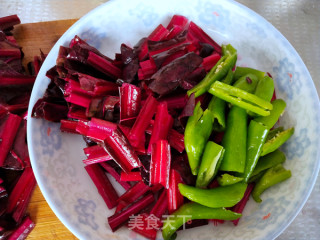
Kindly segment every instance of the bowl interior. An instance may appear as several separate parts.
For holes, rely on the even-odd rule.
[[[286,112],[279,123],[286,128],[295,126],[295,134],[283,147],[287,157],[285,167],[291,170],[293,175],[291,179],[270,189],[262,195],[263,202],[259,205],[251,199],[238,226],[233,228],[231,222],[215,227],[211,225],[179,232],[178,237],[182,239],[210,239],[214,230],[215,238],[240,239],[246,238],[263,239],[272,239],[278,236],[294,218],[307,200],[316,179],[319,168],[319,100],[309,73],[298,54],[284,37],[269,23],[260,16],[243,6],[233,1],[191,0],[162,0],[160,5],[157,1],[135,0],[130,1],[118,0],[109,2],[92,11],[75,23],[60,39],[51,51],[43,65],[38,76],[33,90],[29,107],[29,115],[37,99],[42,96],[49,82],[45,75],[46,71],[54,65],[60,44],[67,46],[74,35],[78,35],[97,48],[103,53],[112,58],[116,52],[120,52],[120,44],[125,43],[132,46],[142,37],[146,36],[160,23],[166,25],[174,14],[184,15],[199,25],[214,39],[219,43],[231,43],[238,51],[238,65],[253,67],[270,73],[275,78],[277,97],[285,100],[287,104]],[[82,150],[85,145],[81,137],[60,132],[59,125],[41,120],[29,118],[27,129],[29,149],[32,164],[39,186],[50,206],[63,223],[80,239],[142,239],[142,237],[123,228],[115,233],[111,232],[107,222],[107,217],[113,214],[105,205],[83,167],[82,160],[86,158]],[[124,191],[115,183],[120,194]],[[262,218],[270,213],[270,217],[264,220]],[[51,129],[49,136],[47,129]]]

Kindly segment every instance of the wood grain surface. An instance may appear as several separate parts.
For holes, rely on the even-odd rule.
[[[32,60],[35,55],[39,55],[41,49],[44,53],[48,53],[53,46],[60,37],[76,20],[59,20],[61,21],[44,22],[25,24],[21,24],[15,27],[14,31],[14,35],[18,43],[22,48],[25,55],[23,63],[25,67],[28,62]],[[29,240],[70,240],[77,239],[60,221],[53,212],[44,198],[38,186],[36,186],[27,211],[30,214],[31,218],[36,224],[34,229],[27,238]]]

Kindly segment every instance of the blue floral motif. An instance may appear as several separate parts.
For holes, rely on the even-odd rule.
[[[198,1],[198,4],[197,9],[201,11],[198,11],[198,17],[201,23],[208,24],[212,25],[213,26],[218,29],[223,30],[230,24],[230,12],[225,9],[220,6],[222,5],[217,5],[212,3],[212,1]]]
[[[286,92],[289,99],[293,99],[293,95],[296,94],[294,93],[299,94],[302,84],[300,77],[300,73],[295,71],[295,64],[291,62],[290,63],[287,57],[279,61],[279,65],[278,67],[274,67],[273,70],[275,73],[276,78],[275,79],[279,86],[279,88],[282,92]]]
[[[143,22],[146,27],[148,27],[152,26],[154,22],[158,17],[158,15],[154,9],[146,4],[140,3],[133,9],[130,9],[129,12],[132,16],[135,16]]]
[[[91,45],[98,49],[100,48],[103,40],[107,38],[107,36],[106,32],[104,32],[98,31],[101,29],[94,28],[90,28],[85,30],[80,34],[79,35],[82,39],[86,41]]]
[[[78,199],[78,203],[79,204],[75,205],[75,209],[78,214],[78,221],[83,224],[88,225],[94,230],[97,230],[99,227],[95,221],[95,217],[94,212],[95,214],[96,205],[92,200],[88,200],[88,201],[81,198]]]
[[[246,27],[252,30],[252,32],[259,36],[261,38],[266,38],[267,36],[267,35],[262,27],[257,24],[253,22],[248,22],[247,24],[246,22]]]
[[[308,136],[308,129],[306,128],[302,128],[301,130],[300,128],[299,134],[295,134],[296,137],[287,142],[284,146],[288,159],[293,159],[294,156],[302,157],[304,155],[305,149],[306,149],[310,146],[311,142]]]
[[[54,152],[59,150],[60,149],[62,145],[61,134],[59,128],[52,127],[52,123],[48,122],[49,121],[42,120],[42,124],[40,126],[40,132],[41,136],[40,140],[40,144],[42,147],[42,151],[44,155],[46,155],[53,156]]]

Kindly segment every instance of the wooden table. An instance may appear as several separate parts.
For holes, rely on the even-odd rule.
[[[15,27],[14,31],[14,35],[18,43],[22,48],[25,55],[23,63],[26,67],[27,62],[31,61],[35,55],[39,55],[39,48],[45,53],[48,53],[55,43],[60,37],[76,20],[60,20],[62,21],[43,22],[27,24],[22,24]],[[29,240],[70,240],[77,239],[60,221],[53,212],[44,198],[38,186],[34,190],[27,212],[30,214],[31,218],[36,224],[34,229],[27,238]]]

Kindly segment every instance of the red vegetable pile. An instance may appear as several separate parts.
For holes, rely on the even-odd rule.
[[[33,117],[61,123],[61,131],[82,135],[87,144],[84,152],[87,157],[84,161],[86,170],[109,209],[115,208],[115,213],[107,219],[113,232],[125,224],[131,229],[151,239],[155,239],[157,232],[161,225],[161,219],[164,214],[171,213],[181,206],[185,200],[178,190],[178,183],[195,184],[195,178],[191,173],[184,147],[184,129],[187,117],[192,115],[195,105],[199,101],[205,106],[211,98],[207,94],[195,99],[193,95],[188,98],[186,91],[194,87],[218,61],[221,56],[221,47],[214,41],[198,26],[183,16],[174,15],[166,28],[161,24],[147,37],[143,38],[133,47],[121,43],[120,52],[116,54],[114,59],[109,58],[77,36],[70,41],[69,48],[61,45],[56,63],[46,74],[51,81],[43,97],[36,102],[32,113]],[[143,228],[130,228],[129,222],[130,215],[142,216]],[[119,197],[109,179],[109,174],[127,191]],[[153,216],[157,219],[156,227],[149,229],[146,222]],[[209,223],[201,220],[186,225],[190,227]]]
[[[26,139],[26,132],[27,110],[31,91],[37,74],[44,59],[45,55],[41,53],[41,57],[35,57],[34,62],[29,64],[32,70],[31,74],[27,73],[22,64],[23,53],[20,46],[17,43],[12,33],[14,25],[19,24],[21,20],[15,15],[0,18],[0,239],[7,239],[11,240],[18,239],[25,239],[35,226],[28,215],[26,215],[26,210],[36,183],[35,178],[30,163]]]

